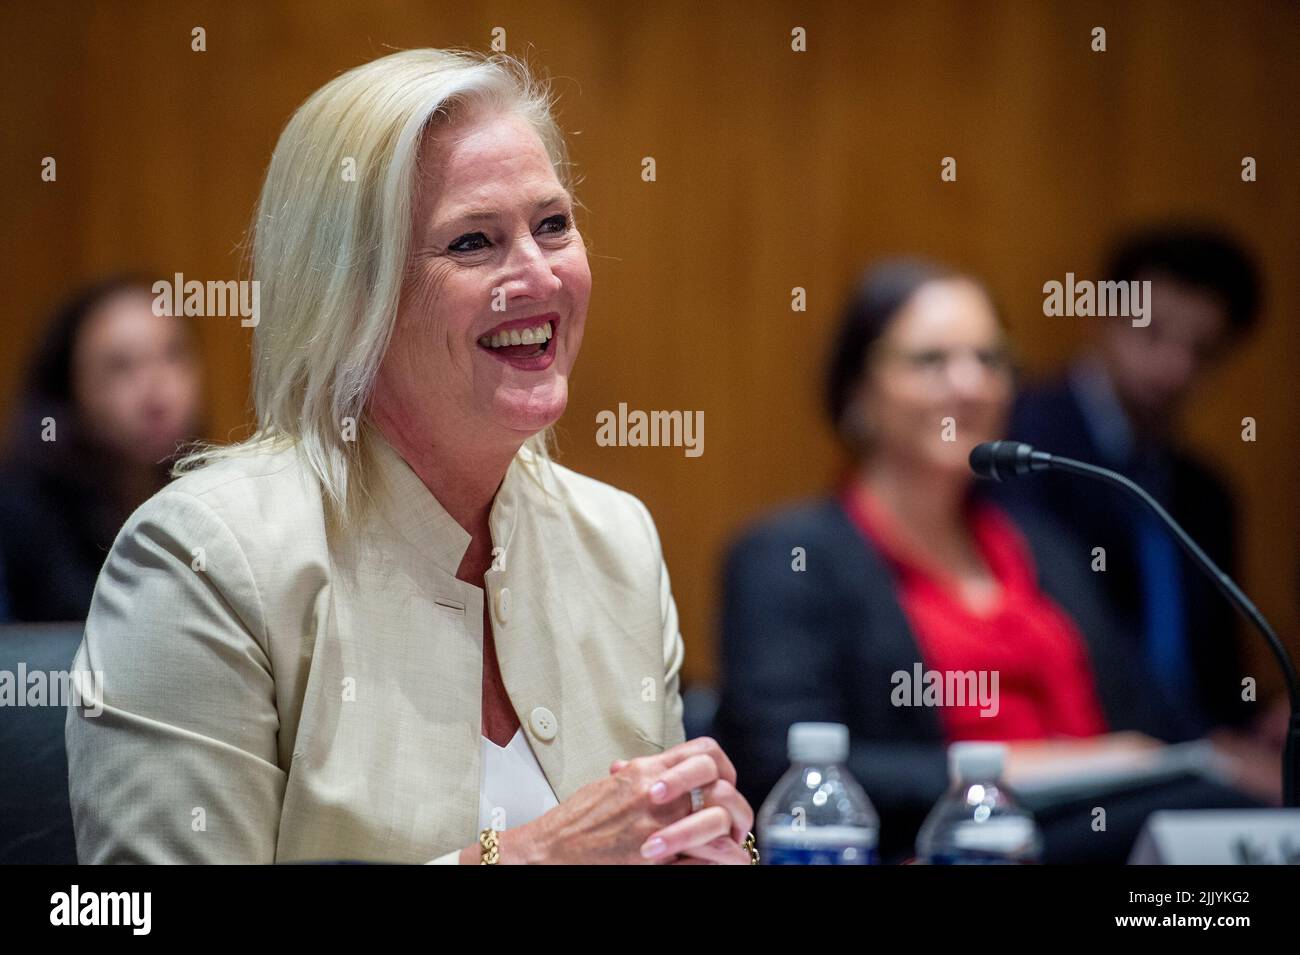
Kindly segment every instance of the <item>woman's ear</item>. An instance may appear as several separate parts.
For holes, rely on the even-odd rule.
[[[855,453],[861,454],[873,446],[878,430],[878,424],[874,410],[874,404],[870,401],[864,384],[860,383],[856,388],[840,419],[839,428],[841,435]]]

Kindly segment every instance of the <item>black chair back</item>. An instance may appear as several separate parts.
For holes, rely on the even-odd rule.
[[[43,673],[48,687],[49,675],[69,672],[84,631],[83,622],[48,624],[12,624],[0,626],[0,678],[8,682],[16,697],[0,707],[0,864],[31,863],[56,863],[73,864],[77,863],[70,806],[64,731],[67,709],[65,700],[47,692],[43,704],[31,705],[32,674]],[[26,686],[19,686],[20,677],[26,675]]]

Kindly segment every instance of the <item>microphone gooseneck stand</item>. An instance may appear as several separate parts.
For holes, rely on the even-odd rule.
[[[1272,627],[1254,604],[1228,575],[1222,571],[1189,535],[1144,488],[1120,473],[1088,463],[1035,450],[1030,445],[1013,441],[995,441],[979,445],[971,451],[970,464],[977,476],[998,481],[1050,469],[1097,479],[1122,489],[1137,498],[1167,526],[1183,549],[1200,569],[1209,576],[1221,593],[1263,634],[1284,676],[1290,703],[1290,712],[1282,761],[1282,783],[1283,805],[1296,808],[1300,794],[1300,684],[1293,661]]]

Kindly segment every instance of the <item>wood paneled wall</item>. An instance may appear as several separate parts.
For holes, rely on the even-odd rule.
[[[1259,254],[1270,286],[1259,334],[1205,384],[1185,425],[1190,440],[1234,482],[1244,499],[1245,585],[1298,649],[1300,433],[1297,428],[1297,251],[1300,247],[1300,105],[1300,7],[1286,2],[893,2],[879,3],[337,2],[5,3],[0,55],[5,125],[2,255],[8,343],[0,352],[0,412],[8,412],[25,358],[51,306],[75,284],[121,266],[206,279],[237,277],[243,238],[278,131],[299,102],[339,71],[392,50],[417,46],[487,47],[493,27],[505,27],[509,48],[553,75],[579,175],[595,283],[587,337],[561,434],[565,463],[642,496],[660,525],[688,644],[687,677],[712,676],[719,550],[738,527],[778,503],[823,489],[837,460],[816,400],[824,345],[846,286],[871,258],[907,251],[935,255],[984,276],[1004,305],[1025,364],[1041,373],[1058,366],[1082,340],[1088,320],[1043,317],[1041,284],[1068,271],[1091,274],[1114,231],[1149,218],[1184,212],[1214,218],[1241,233]],[[247,420],[248,331],[225,319],[200,320],[214,438],[241,433]],[[705,411],[705,454],[689,459],[677,448],[598,448],[594,415],[623,401],[633,408]],[[940,182],[941,157],[957,158],[958,182]],[[40,160],[57,157],[58,182],[40,182]],[[1242,183],[1240,160],[1256,156],[1260,180]],[[1258,442],[1239,440],[1244,415],[1259,420]],[[808,312],[790,311],[792,287],[808,289]],[[1263,684],[1277,687],[1271,668],[1252,640]],[[807,28],[808,52],[790,51],[794,26]],[[190,51],[191,28],[206,29],[207,52]],[[1107,29],[1106,53],[1090,50],[1092,27]],[[656,158],[657,182],[641,181],[642,157]]]

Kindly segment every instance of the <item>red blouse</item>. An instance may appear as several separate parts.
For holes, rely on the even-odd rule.
[[[917,642],[926,671],[985,671],[986,688],[992,689],[992,671],[998,674],[996,715],[982,715],[978,700],[938,708],[948,740],[1024,740],[1066,736],[1090,736],[1108,731],[1097,697],[1085,644],[1073,621],[1038,588],[1035,569],[1027,543],[1004,512],[989,503],[976,504],[969,511],[970,527],[980,553],[1001,588],[995,604],[983,612],[972,611],[961,601],[956,580],[908,543],[891,514],[857,482],[843,492],[841,502],[856,526],[881,550],[894,576],[900,603]]]

